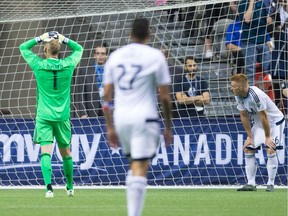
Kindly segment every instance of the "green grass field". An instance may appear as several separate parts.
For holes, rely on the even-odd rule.
[[[265,189],[260,189],[256,192],[238,192],[234,189],[148,189],[143,216],[238,216],[288,216],[287,207],[287,189],[277,189],[272,193],[265,192]],[[22,189],[2,189],[0,192],[0,216],[35,216],[67,216],[127,216],[126,204],[125,189],[76,189],[74,197],[67,197],[64,189],[56,189],[54,192],[54,198],[50,199],[44,198],[44,190]]]

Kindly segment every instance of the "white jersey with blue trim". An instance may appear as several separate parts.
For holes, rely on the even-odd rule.
[[[249,88],[247,97],[244,98],[239,96],[235,96],[236,101],[238,110],[243,111],[243,110],[247,111],[247,112],[257,125],[262,125],[262,123],[258,115],[258,113],[264,110],[268,111],[267,112],[268,118],[270,125],[274,125],[278,122],[282,120],[284,117],[283,113],[281,112],[275,104],[266,93],[265,93],[257,87],[255,86],[250,86]]]
[[[114,84],[114,116],[122,119],[126,122],[134,122],[138,119],[150,119],[159,117],[156,104],[157,99],[156,94],[157,86],[162,85],[169,85],[171,81],[167,62],[163,54],[160,50],[153,48],[143,44],[133,43],[121,48],[113,52],[108,59],[105,65],[104,71],[104,79],[103,81],[104,85],[110,84]]]

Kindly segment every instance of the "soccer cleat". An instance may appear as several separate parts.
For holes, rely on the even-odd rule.
[[[74,195],[74,189],[69,189],[66,187],[67,196],[69,197],[73,197]]]
[[[54,196],[54,195],[53,191],[49,190],[47,192],[46,190],[45,198],[53,198]]]
[[[238,188],[237,191],[257,191],[257,190],[256,186],[250,185],[244,185],[242,188]]]
[[[274,192],[274,185],[267,185],[266,191],[269,192]]]
[[[48,198],[53,198],[54,196],[53,189],[51,184],[48,184],[46,187],[46,192],[45,197]]]

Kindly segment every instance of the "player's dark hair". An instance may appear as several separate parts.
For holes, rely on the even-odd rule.
[[[138,39],[143,40],[149,37],[150,31],[150,25],[148,19],[144,18],[136,18],[133,23],[132,28],[131,36],[132,36]]]
[[[96,54],[96,48],[105,48],[106,50],[106,55],[108,56],[110,51],[106,42],[101,43],[103,44],[97,45],[94,49],[94,54]]]
[[[187,60],[191,60],[197,63],[197,61],[194,56],[186,56],[184,63],[185,65],[187,62]]]

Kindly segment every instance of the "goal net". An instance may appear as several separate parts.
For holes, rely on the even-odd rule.
[[[128,161],[121,148],[111,149],[107,143],[104,117],[101,113],[101,105],[97,88],[97,81],[95,63],[95,47],[107,46],[109,53],[130,42],[129,34],[133,20],[137,17],[146,17],[151,23],[152,36],[149,45],[167,52],[167,57],[173,82],[171,86],[173,102],[173,129],[174,139],[171,146],[165,147],[162,139],[159,148],[159,154],[152,160],[148,175],[148,185],[236,185],[246,183],[242,145],[246,137],[241,124],[233,95],[229,89],[229,79],[232,74],[237,72],[237,65],[231,53],[226,50],[225,41],[225,32],[230,24],[236,19],[235,13],[228,1],[167,1],[163,0],[95,1],[65,0],[43,1],[22,0],[14,1],[2,0],[0,18],[0,169],[0,186],[35,185],[44,185],[40,165],[40,146],[32,143],[35,124],[36,92],[36,81],[31,69],[20,55],[19,46],[23,42],[49,31],[57,31],[81,44],[84,48],[83,58],[75,71],[71,91],[71,112],[72,134],[71,147],[75,170],[74,179],[75,185],[123,185],[128,167]],[[206,88],[210,96],[210,103],[198,107],[194,116],[190,117],[185,116],[186,110],[176,102],[175,91],[176,77],[183,72],[184,61],[187,56],[194,56],[198,64],[197,76],[207,84]],[[287,125],[283,141],[284,149],[278,151],[279,168],[276,180],[277,185],[287,185]],[[54,144],[52,160],[53,174],[53,184],[64,185],[64,178],[60,153]],[[261,149],[256,154],[258,166],[256,184],[266,184],[268,176],[266,169],[266,153]],[[273,98],[271,82],[268,78],[268,82],[258,84]],[[39,45],[32,49],[38,56],[43,56],[43,46]],[[61,58],[69,55],[69,50],[62,46]],[[259,74],[260,81],[264,78]]]

